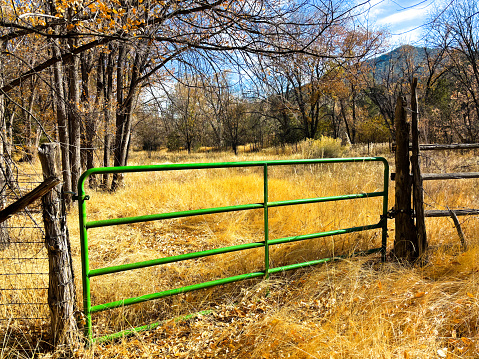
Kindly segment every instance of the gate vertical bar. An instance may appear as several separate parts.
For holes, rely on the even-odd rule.
[[[84,183],[86,178],[85,173],[80,178],[78,184],[78,197],[79,215],[80,237],[80,241],[82,264],[83,307],[85,318],[85,335],[90,343],[93,337],[92,329],[91,308],[90,286],[89,269],[88,241],[88,237],[86,225],[86,202],[85,204],[86,197],[84,189]]]
[[[388,234],[387,233],[388,229],[387,220],[388,205],[389,173],[389,165],[387,161],[383,159],[384,169],[384,182],[383,189],[384,193],[383,202],[382,227],[382,244],[381,248],[382,252],[382,261],[385,262],[386,258],[387,242],[387,238]]]
[[[264,242],[265,248],[265,278],[269,278],[269,235],[268,212],[268,168],[266,162],[263,167],[264,187],[264,234],[265,244]]]

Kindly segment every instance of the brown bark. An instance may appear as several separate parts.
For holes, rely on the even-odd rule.
[[[52,52],[54,58],[62,59],[62,61],[58,61],[52,64],[53,70],[53,84],[52,88],[55,111],[57,119],[58,136],[61,150],[61,159],[63,186],[64,192],[72,192],[72,186],[70,160],[69,148],[70,144],[67,108],[67,93],[64,84],[65,79],[64,68],[65,59],[63,58],[61,49],[62,43],[57,38],[52,41]],[[50,13],[53,17],[58,12],[53,1],[49,1],[43,5],[45,5],[45,11]],[[71,195],[65,195],[66,206],[70,207],[72,200]],[[56,27],[54,30],[56,35],[61,33],[60,27]],[[47,22],[51,21],[47,18]]]
[[[8,124],[6,119],[3,125],[6,126],[5,131],[5,137],[3,146],[3,152],[5,164],[5,174],[6,180],[10,183],[14,181],[13,167],[14,167],[13,161],[11,155],[12,155],[12,151],[14,147],[13,140],[14,140],[13,133],[13,125],[14,121],[15,113],[16,112],[12,111],[9,117]]]
[[[3,221],[0,225],[0,250],[2,250],[6,248],[10,245],[10,237],[7,226],[8,226],[7,221]],[[4,169],[2,164],[0,164],[1,168],[0,169],[0,188],[2,189],[0,193],[0,208],[3,208],[5,205],[5,200],[4,193],[5,195],[5,190],[4,188],[6,183],[5,178],[4,174],[3,176]]]
[[[460,237],[461,246],[463,250],[467,250],[466,239],[461,227],[461,226],[456,214],[455,215],[454,211],[450,210],[451,217],[454,223],[456,229],[458,233],[459,239]]]
[[[121,166],[121,144],[123,136],[125,121],[125,110],[123,106],[124,98],[124,60],[126,53],[125,45],[121,44],[119,49],[117,67],[117,105],[116,116],[115,137],[114,160],[114,166]],[[113,191],[122,185],[123,178],[123,174],[114,174],[111,186],[111,188]]]
[[[33,111],[33,107],[36,100],[36,87],[37,79],[31,79],[26,84],[25,82],[25,87],[29,86],[29,88],[24,88],[22,85],[20,88],[21,91],[24,95],[30,93],[28,99],[28,103],[25,103],[27,99],[26,95],[21,97],[22,109],[23,118],[25,119],[25,130],[24,134],[25,144],[24,154],[22,160],[28,162],[34,162],[36,158],[34,155],[36,150],[33,139],[37,136],[33,135],[32,120],[31,115]]]
[[[97,119],[95,114],[99,105],[102,92],[102,76],[101,67],[98,67],[96,79],[96,88],[95,101],[92,105],[89,101],[90,97],[89,79],[93,66],[93,58],[91,54],[81,53],[81,60],[82,88],[81,97],[81,101],[84,107],[89,109],[85,121],[85,140],[84,153],[86,170],[95,167],[95,162],[94,160],[97,131]],[[97,188],[97,176],[92,174],[89,178],[89,184],[90,188]],[[102,57],[100,54],[100,62],[102,61]]]
[[[5,112],[4,95],[0,92],[0,129],[1,133],[0,140],[0,209],[3,209],[6,203],[5,197],[7,181],[6,174],[6,164],[5,157],[6,147],[4,141],[6,137],[6,123]],[[0,250],[6,248],[10,242],[10,238],[6,222],[0,224]],[[0,87],[3,86],[3,62],[0,57]],[[4,50],[4,43],[2,43],[0,47],[1,50]]]
[[[113,72],[114,68],[113,61],[113,48],[109,47],[109,53],[107,59],[106,64],[102,63],[102,68],[104,83],[103,92],[104,90],[104,105],[103,109],[104,117],[104,129],[105,133],[104,138],[103,165],[105,167],[109,167],[110,165],[111,140],[112,136],[110,132],[110,125],[112,121],[112,97],[113,91]],[[107,187],[108,189],[110,174],[104,173],[102,179],[102,187],[106,189]]]
[[[121,59],[123,59],[126,54],[124,47],[121,47],[119,57],[117,72],[117,103],[116,124],[115,145],[114,166],[126,166],[131,134],[131,128],[132,112],[137,93],[137,89],[139,84],[138,80],[140,73],[141,59],[141,55],[137,53],[132,64],[131,77],[129,80],[128,93],[125,99],[123,93],[123,89],[128,81],[125,77]],[[111,189],[113,191],[123,185],[123,174],[119,173],[115,173],[112,180]]]
[[[412,216],[411,197],[411,182],[409,164],[409,124],[407,123],[406,104],[406,100],[400,95],[397,101],[395,115],[396,141],[397,146],[395,156],[396,166],[395,189],[395,198],[396,202],[395,209],[397,212],[395,218],[395,225],[396,229],[394,245],[394,255],[399,259],[410,261],[415,260],[415,254],[416,232]]]
[[[2,250],[6,248],[10,245],[10,236],[8,230],[8,226],[7,221],[2,221],[2,223],[0,223],[0,250]],[[0,208],[3,208],[5,206],[4,189],[5,183],[5,179],[3,173],[3,168],[1,169],[2,173],[0,173],[0,185],[3,190],[1,194],[0,195],[1,196],[0,201]]]
[[[49,262],[49,278],[48,301],[51,313],[51,326],[53,342],[56,348],[62,347],[67,350],[77,346],[79,342],[79,333],[74,315],[76,311],[76,295],[68,230],[66,220],[66,209],[65,202],[62,196],[63,191],[62,184],[58,184],[48,193],[42,197],[43,215],[45,234],[45,244],[48,252]],[[54,142],[40,146],[39,152],[44,178],[57,177],[61,175],[60,166],[60,146]]]
[[[69,142],[69,136],[68,119],[66,107],[64,87],[63,84],[64,79],[63,72],[63,68],[61,63],[56,63],[54,66],[54,97],[56,104],[56,110],[58,130],[61,150],[62,176],[65,192],[72,192],[71,168],[70,165]],[[60,55],[59,43],[55,42],[53,46],[54,52],[56,56]],[[71,196],[67,196],[66,199],[68,208],[71,204]]]
[[[418,119],[418,109],[416,87],[417,89],[417,78],[414,78],[411,87],[411,101],[412,119],[411,123],[412,129],[411,133],[412,139],[412,151],[411,162],[413,177],[413,194],[414,206],[416,217],[416,227],[417,235],[415,243],[415,256],[421,261],[425,261],[425,253],[428,245],[427,242],[426,229],[424,215],[423,183],[420,166],[419,142]]]
[[[68,82],[68,112],[67,110],[69,127],[70,153],[71,179],[71,188],[76,189],[79,178],[81,174],[81,120],[79,107],[80,101],[79,74],[79,58],[77,54],[71,58],[67,64]],[[74,50],[75,46],[73,39],[69,39],[69,48]]]
[[[346,132],[348,143],[352,144],[353,143],[351,139],[352,137],[352,136],[347,118],[346,114],[345,107],[342,100],[340,100],[340,108],[343,119],[345,124]]]

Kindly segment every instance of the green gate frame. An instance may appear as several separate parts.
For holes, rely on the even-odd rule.
[[[269,257],[269,246],[279,244],[348,233],[382,228],[382,244],[381,248],[370,249],[366,253],[382,252],[384,258],[386,251],[389,169],[387,159],[380,157],[359,157],[357,158],[317,159],[205,163],[152,165],[146,166],[133,166],[94,168],[88,170],[82,174],[78,182],[78,197],[81,250],[83,294],[83,307],[85,318],[85,334],[89,342],[111,340],[138,331],[157,327],[161,323],[156,323],[120,332],[102,337],[93,338],[91,314],[98,312],[169,296],[238,281],[259,277],[267,277],[271,274],[318,264],[337,259],[340,257],[326,258],[274,268],[270,268]],[[155,214],[140,216],[91,221],[87,221],[86,212],[86,202],[90,198],[85,193],[85,180],[93,174],[169,171],[220,168],[232,168],[234,167],[263,167],[264,197],[263,203],[258,203]],[[88,229],[109,226],[142,222],[245,210],[264,209],[264,241],[243,244],[167,257],[115,266],[93,269],[89,268],[88,241]],[[243,274],[141,296],[92,306],[90,288],[90,278],[102,275],[214,255],[260,247],[264,247],[265,259],[264,271]],[[348,162],[382,162],[384,166],[384,180],[383,191],[336,196],[268,202],[268,166],[276,166],[333,163],[346,163]],[[383,197],[383,212],[377,224],[368,225],[310,234],[274,239],[269,240],[268,209],[274,207],[376,197]]]

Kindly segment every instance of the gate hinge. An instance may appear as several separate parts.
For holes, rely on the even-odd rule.
[[[400,210],[396,210],[395,207],[394,207],[387,211],[386,216],[382,215],[380,217],[382,220],[385,216],[388,219],[393,219],[400,213],[407,213],[412,216],[416,215],[415,214],[413,210],[409,211]]]
[[[381,215],[381,219],[388,218],[386,219],[391,219],[395,218],[395,217],[398,212],[393,206],[389,211],[387,211],[386,215]]]
[[[79,197],[75,192],[67,191],[65,191],[62,193],[72,195],[72,200],[75,201],[79,200],[80,199],[80,195]],[[83,195],[83,200],[89,200],[90,198],[90,196],[89,195],[85,195],[84,197]]]

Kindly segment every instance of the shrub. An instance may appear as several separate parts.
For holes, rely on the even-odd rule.
[[[321,138],[316,140],[306,140],[301,142],[300,145],[301,151],[303,158],[331,158],[342,157],[345,151],[349,150],[349,146],[341,146],[341,139],[336,139],[325,136],[321,136]]]

